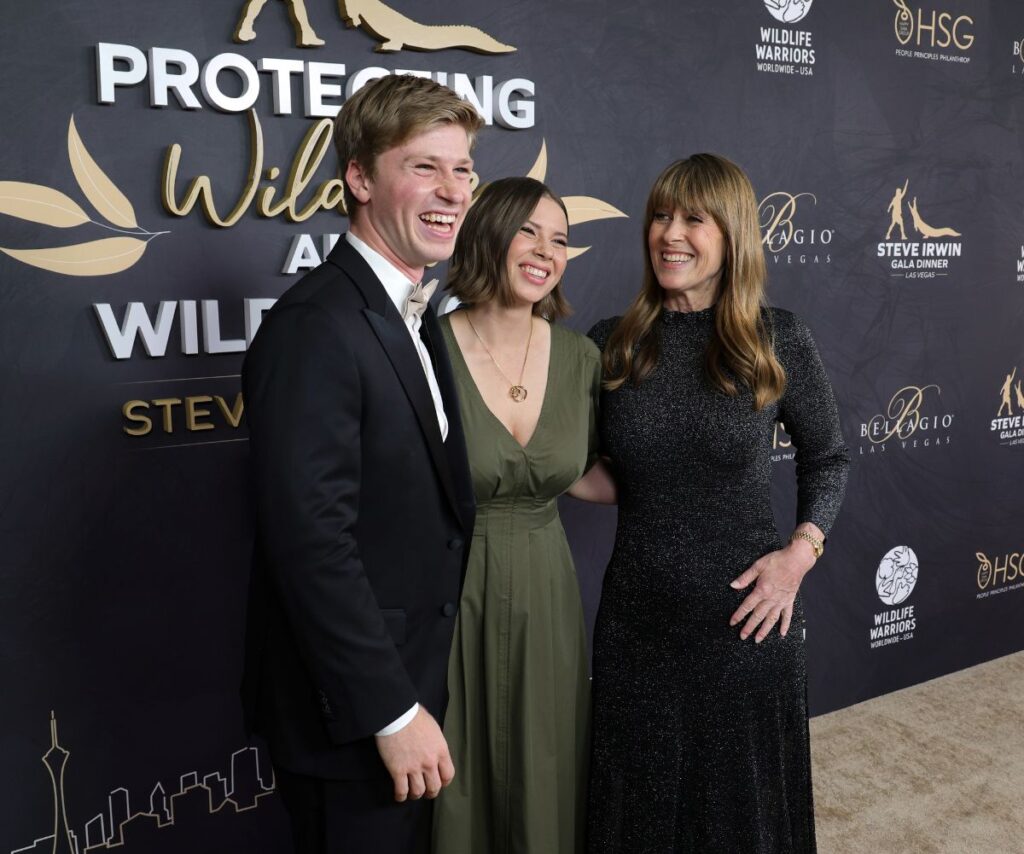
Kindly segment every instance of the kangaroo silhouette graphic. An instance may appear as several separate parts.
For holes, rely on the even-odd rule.
[[[962,235],[953,229],[948,227],[935,228],[924,222],[919,213],[917,207],[917,199],[915,195],[909,205],[915,229],[926,239],[934,237],[941,237],[945,236],[954,237],[958,237]]]
[[[515,47],[501,42],[476,27],[461,25],[425,25],[411,19],[392,9],[379,0],[339,0],[339,6],[342,16],[350,27],[360,27],[378,40],[377,52],[397,52],[404,48],[423,51],[433,51],[447,49],[462,49],[484,54],[502,54],[516,51]]]

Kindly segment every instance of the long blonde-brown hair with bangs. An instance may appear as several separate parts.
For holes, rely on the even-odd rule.
[[[707,153],[694,155],[669,165],[655,181],[648,198],[643,229],[645,268],[642,288],[608,339],[603,356],[606,389],[614,390],[629,382],[639,384],[649,377],[659,361],[661,347],[659,323],[665,293],[656,279],[648,248],[648,234],[657,211],[700,211],[710,216],[723,232],[725,247],[722,275],[714,307],[714,328],[705,352],[704,369],[711,386],[730,396],[739,395],[741,386],[751,391],[755,411],[780,398],[785,388],[785,372],[774,353],[771,333],[762,314],[767,268],[761,243],[756,200],[751,182],[741,168],[724,157]]]

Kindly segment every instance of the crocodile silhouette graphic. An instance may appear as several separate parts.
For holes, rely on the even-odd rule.
[[[465,25],[444,25],[436,26],[424,25],[401,14],[378,0],[339,0],[339,9],[347,24],[352,27],[359,27],[379,40],[376,52],[396,52],[406,48],[411,50],[432,51],[447,49],[462,49],[484,54],[497,54],[514,52],[517,48],[500,42],[478,28]]]
[[[515,52],[515,47],[501,42],[479,28],[467,25],[426,25],[409,18],[378,0],[338,0],[339,12],[348,26],[361,28],[379,42],[375,51],[382,53],[396,52],[406,49],[421,51],[435,51],[447,49],[460,49],[485,54],[499,54]],[[284,0],[295,32],[296,46],[310,48],[323,46],[326,42],[314,31],[306,9],[306,0]],[[256,19],[266,6],[267,0],[244,0],[240,17],[232,38],[237,43],[252,42],[256,37],[254,26]]]
[[[946,227],[941,227],[937,228],[925,223],[919,214],[917,207],[917,199],[915,196],[908,206],[911,213],[915,229],[926,239],[937,237],[958,237],[962,235],[952,228]]]

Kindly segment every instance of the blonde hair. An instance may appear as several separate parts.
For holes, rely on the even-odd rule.
[[[456,241],[450,264],[446,287],[464,304],[477,305],[495,300],[506,306],[512,305],[512,287],[508,277],[507,256],[512,240],[533,212],[541,198],[548,198],[555,202],[568,217],[564,203],[542,182],[526,177],[510,177],[495,181],[483,188],[467,215]],[[533,313],[552,321],[563,318],[572,312],[562,290],[560,280],[548,295],[534,305]]]
[[[656,278],[650,258],[647,239],[655,213],[662,210],[702,211],[712,218],[724,235],[725,249],[722,276],[714,309],[714,328],[705,352],[704,371],[711,386],[732,397],[740,393],[736,380],[752,393],[755,411],[782,397],[786,381],[785,372],[774,353],[771,334],[762,313],[767,270],[760,235],[756,200],[751,182],[741,168],[724,157],[711,154],[696,154],[668,166],[654,183],[648,198],[643,226],[645,269],[642,288],[610,336],[604,351],[605,388],[613,390],[628,382],[641,383],[650,376],[659,361],[661,345],[658,323],[665,295]]]
[[[355,160],[370,178],[374,177],[377,158],[384,152],[402,144],[418,134],[438,125],[453,124],[465,129],[472,149],[478,131],[483,125],[483,120],[474,107],[461,99],[451,90],[431,80],[408,75],[390,75],[369,83],[346,101],[335,120],[334,141],[343,177],[350,161]],[[344,190],[345,207],[351,216],[357,204],[346,183]]]

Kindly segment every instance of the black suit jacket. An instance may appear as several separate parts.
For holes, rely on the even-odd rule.
[[[297,773],[333,779],[359,779],[386,773],[371,736],[418,702],[440,719],[446,699],[446,668],[475,510],[453,375],[435,314],[428,308],[423,322],[449,424],[448,440],[443,443],[424,371],[401,315],[364,259],[342,238],[324,263],[293,286],[266,316],[244,362],[243,377],[257,522],[248,609],[243,700],[250,729],[267,737],[275,763]]]

